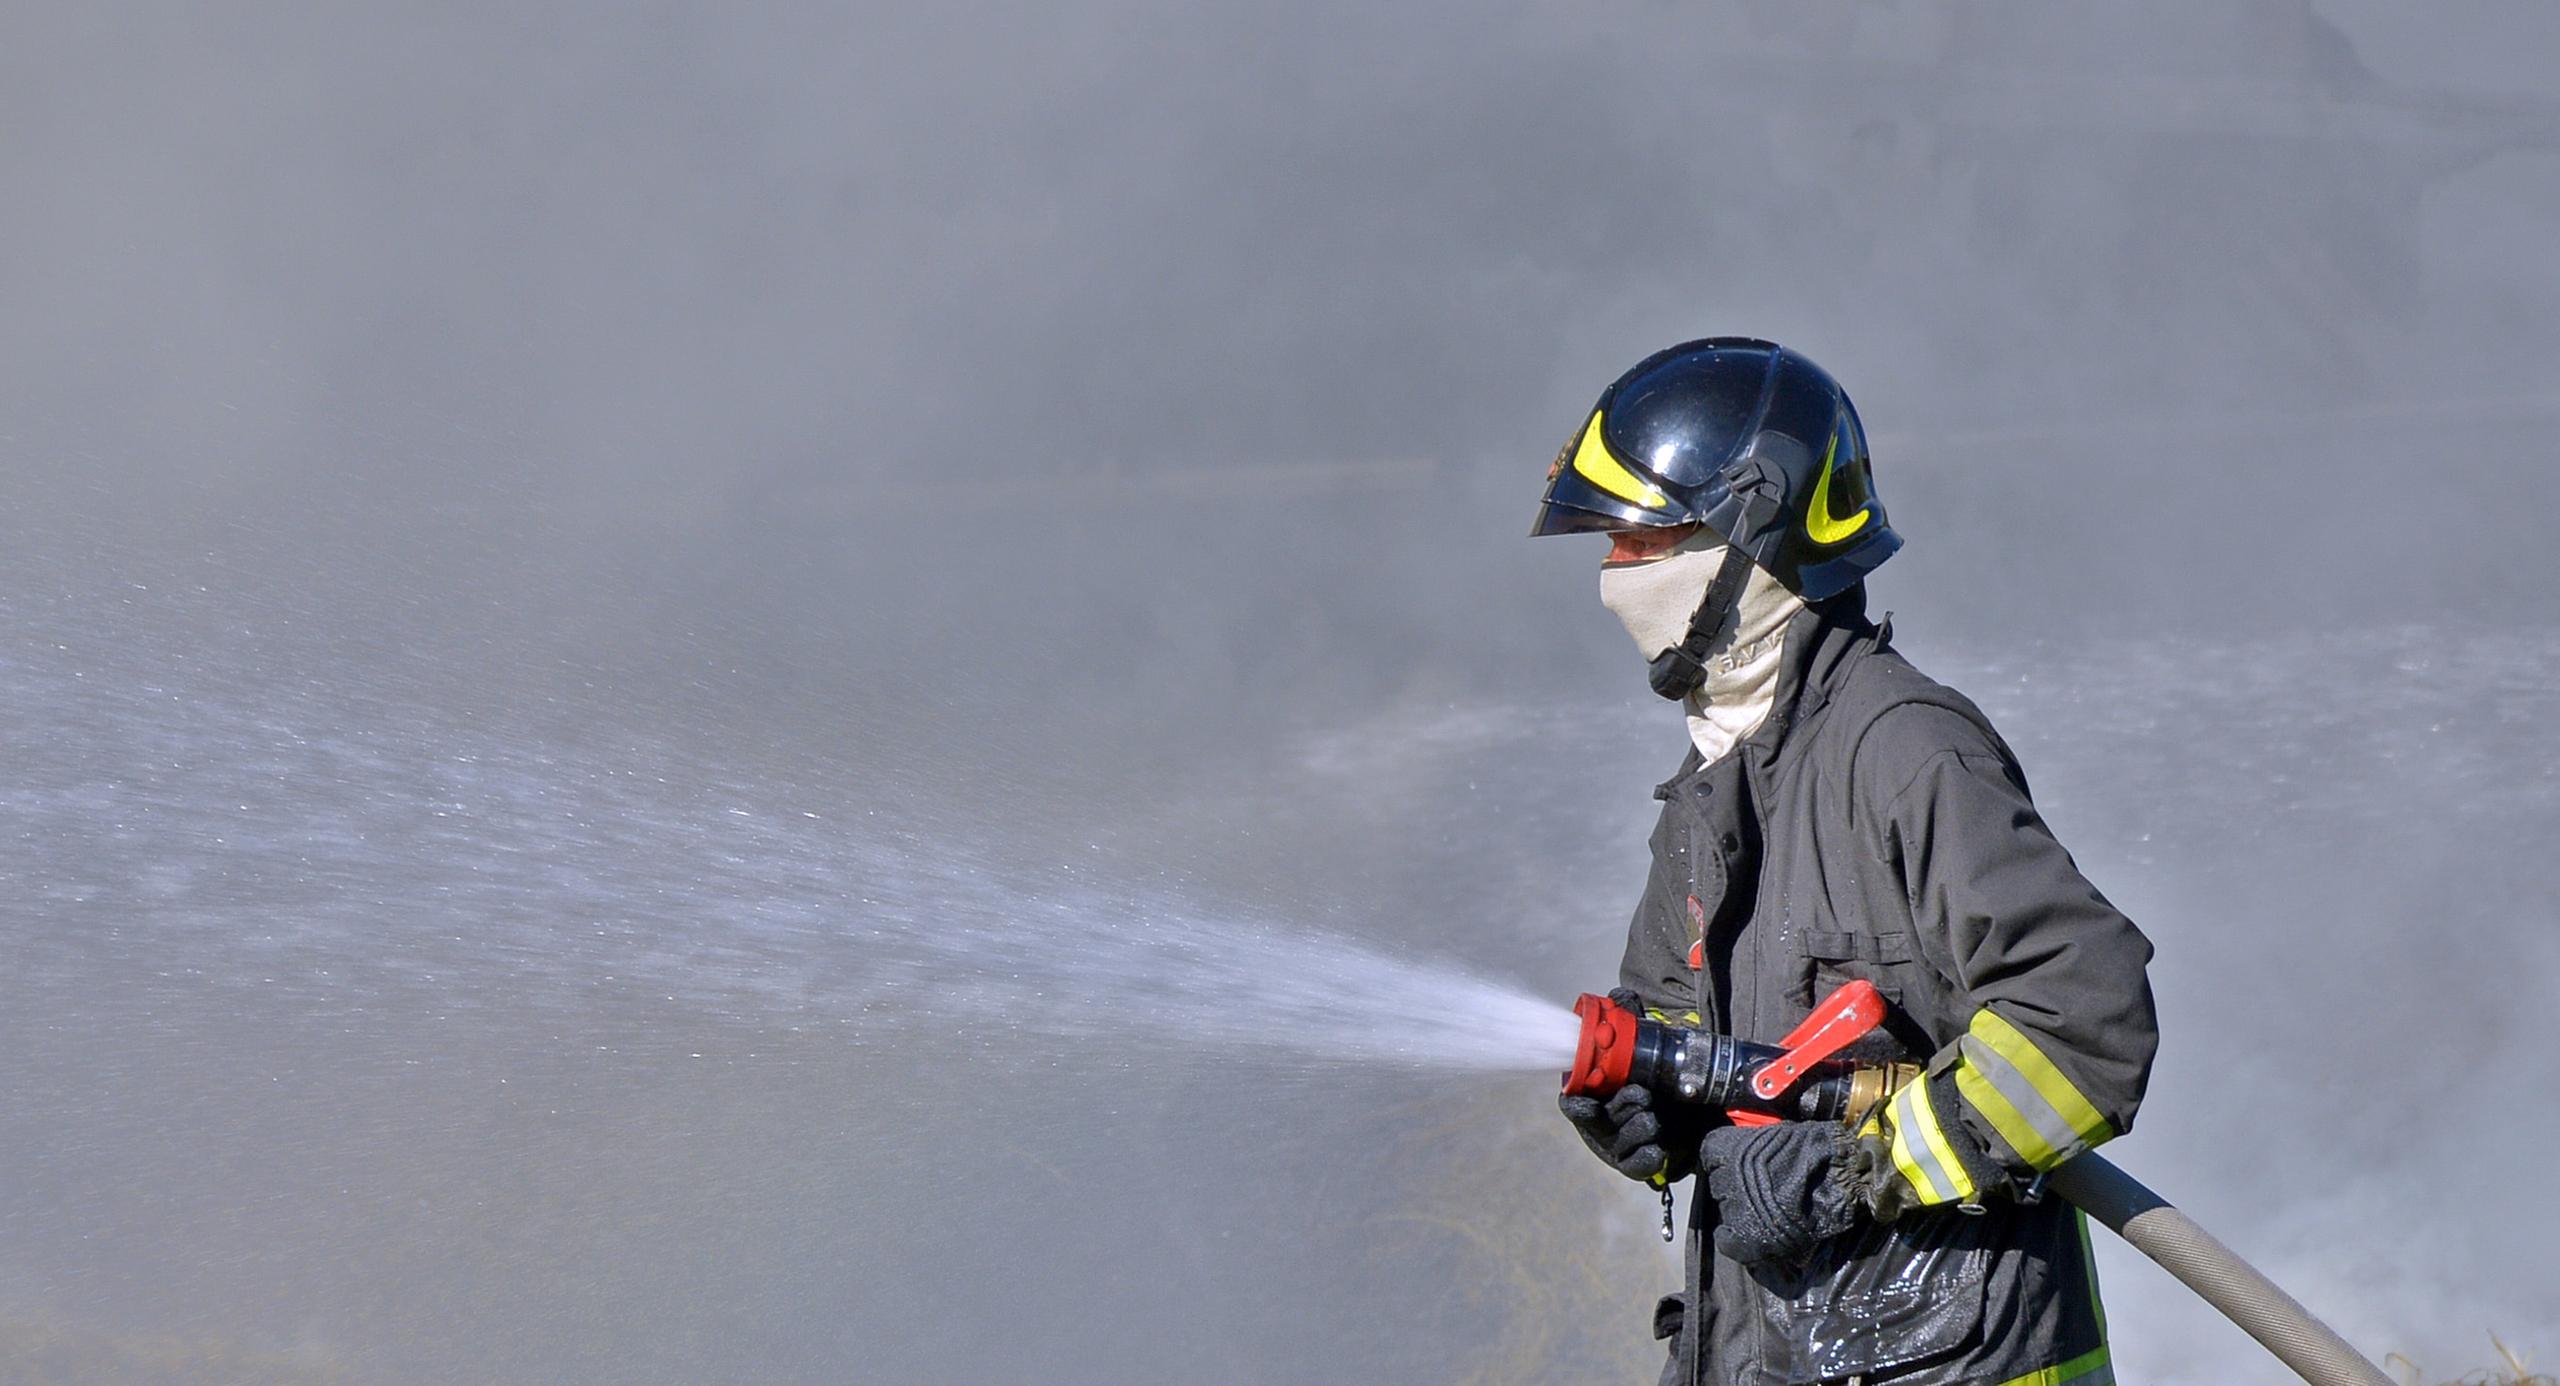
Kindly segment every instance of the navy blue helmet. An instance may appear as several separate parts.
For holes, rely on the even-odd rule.
[[[1808,601],[1846,591],[1902,545],[1873,490],[1864,433],[1847,394],[1829,374],[1802,354],[1756,338],[1718,337],[1683,343],[1647,357],[1607,387],[1588,419],[1554,460],[1533,535],[1704,524]]]

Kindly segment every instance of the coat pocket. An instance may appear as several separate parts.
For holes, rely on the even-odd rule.
[[[1769,1362],[1791,1386],[1855,1377],[1889,1377],[1953,1357],[1981,1343],[1992,1248],[1984,1242],[1984,1220],[1944,1210],[1910,1215],[1890,1225],[1871,1224],[1826,1246],[1812,1264],[1780,1285],[1763,1279],[1768,1326],[1778,1340],[1769,1344]]]
[[[1799,1003],[1808,1007],[1851,980],[1864,980],[1873,983],[1888,1001],[1898,1004],[1904,999],[1903,978],[1914,957],[1907,932],[1873,933],[1831,930],[1803,930],[1797,934],[1797,950],[1801,964],[1799,972]]]

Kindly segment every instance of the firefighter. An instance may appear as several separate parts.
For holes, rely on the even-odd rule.
[[[1774,1043],[1839,984],[1867,979],[1892,1003],[1886,1023],[1852,1056],[1923,1064],[1922,1074],[1843,1127],[1809,1122],[1744,1128],[1629,1086],[1608,1098],[1565,1097],[1564,1115],[1613,1168],[1658,1188],[1694,1175],[1684,1290],[1657,1305],[1655,1333],[1671,1343],[1664,1383],[1894,1382],[1912,1386],[2102,1386],[2113,1379],[2083,1217],[2041,1187],[2044,1172],[2130,1127],[2157,1043],[2145,936],[2086,880],[2035,810],[2019,762],[1977,706],[1910,665],[1866,614],[1863,579],[1901,546],[1874,489],[1860,420],[1838,382],[1802,354],[1756,339],[1715,338],[1678,345],[1643,360],[1610,386],[1554,462],[1533,534],[1606,533],[1600,595],[1634,639],[1654,692],[1681,704],[1691,744],[1677,772],[1659,787],[1650,876],[1629,930],[1617,999],[1659,1018]]]

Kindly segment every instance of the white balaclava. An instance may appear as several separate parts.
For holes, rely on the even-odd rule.
[[[1774,705],[1786,631],[1792,618],[1806,606],[1803,600],[1755,564],[1750,567],[1734,618],[1707,653],[1704,681],[1683,702],[1691,738],[1704,760],[1715,762],[1764,721]],[[1727,545],[1713,532],[1703,528],[1662,557],[1644,562],[1604,565],[1601,575],[1601,600],[1621,621],[1648,662],[1686,638],[1694,614],[1723,561]]]

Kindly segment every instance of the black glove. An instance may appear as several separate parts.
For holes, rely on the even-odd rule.
[[[1686,1169],[1674,1173],[1669,1150],[1664,1143],[1661,1118],[1651,1108],[1651,1094],[1642,1086],[1628,1084],[1605,1102],[1595,1097],[1567,1095],[1560,1097],[1559,1108],[1592,1152],[1628,1178],[1651,1182],[1684,1176]]]
[[[1821,1241],[1850,1230],[1865,1212],[1865,1202],[1835,1170],[1835,1159],[1849,1142],[1845,1129],[1827,1122],[1787,1122],[1772,1126],[1719,1128],[1708,1132],[1700,1143],[1699,1168],[1708,1196],[1716,1202],[1720,1219],[1713,1238],[1719,1253],[1746,1266],[1803,1264]]]
[[[1694,1117],[1684,1112],[1667,1114],[1654,1111],[1650,1091],[1632,1083],[1605,1100],[1588,1096],[1564,1095],[1558,1103],[1561,1111],[1593,1153],[1627,1177],[1660,1186],[1688,1175],[1694,1166],[1687,1154],[1694,1148]],[[1632,991],[1621,989],[1610,993],[1610,1000],[1641,1015],[1642,1005]]]

